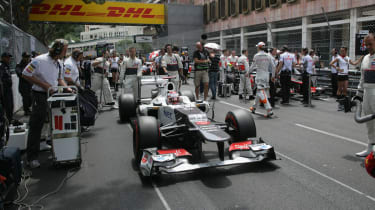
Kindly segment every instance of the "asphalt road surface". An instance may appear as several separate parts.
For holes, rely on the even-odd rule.
[[[356,152],[363,150],[367,142],[366,127],[355,123],[353,119],[353,113],[336,112],[337,105],[333,98],[325,100],[313,100],[314,108],[303,107],[298,101],[292,101],[290,106],[279,106],[274,110],[275,116],[272,120],[258,116],[254,116],[257,128],[257,134],[274,147],[279,159],[275,161],[220,168],[214,168],[179,174],[166,174],[149,180],[141,178],[133,163],[132,140],[132,130],[130,124],[120,124],[117,110],[102,111],[91,131],[83,134],[82,145],[83,161],[81,169],[73,172],[66,168],[55,169],[51,166],[48,152],[42,153],[42,167],[32,171],[33,175],[28,184],[29,194],[24,203],[31,203],[45,194],[56,189],[65,177],[70,177],[58,192],[44,199],[40,203],[47,209],[208,209],[375,209],[375,179],[370,177],[364,169],[363,160],[354,156]],[[219,98],[215,102],[215,120],[223,121],[227,112],[236,108],[248,110],[249,105],[254,102],[239,101],[237,95],[230,98]],[[206,156],[217,156],[216,145],[207,143],[203,147]],[[182,88],[192,88],[190,85]],[[20,187],[22,194],[24,189]]]

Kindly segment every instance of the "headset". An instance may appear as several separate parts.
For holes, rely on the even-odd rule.
[[[52,50],[51,49],[50,53],[52,57],[57,56],[61,54],[64,48],[64,47],[67,43],[67,41],[63,39],[59,39],[55,40],[51,48]]]

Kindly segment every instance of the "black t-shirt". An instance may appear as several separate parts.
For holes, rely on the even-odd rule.
[[[216,55],[213,57],[209,57],[210,61],[211,61],[209,71],[212,72],[217,72],[219,71],[220,55]]]
[[[208,59],[209,55],[208,51],[206,50],[201,50],[203,51],[196,50],[198,51],[195,51],[193,55],[193,59],[197,58],[199,60],[204,60]],[[208,63],[200,63],[198,64],[196,63],[194,64],[195,68],[196,71],[203,70],[207,70],[209,67]]]

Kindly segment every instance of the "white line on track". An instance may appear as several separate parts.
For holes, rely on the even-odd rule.
[[[358,194],[362,195],[371,200],[375,202],[375,198],[364,193],[352,187],[341,182],[336,179],[335,179],[308,166],[296,160],[278,152],[275,152],[279,155],[293,162],[298,165],[303,167],[304,168],[309,170],[310,171],[315,173],[340,185]]]
[[[369,199],[375,202],[375,198],[360,191],[346,184],[321,172],[306,165],[290,157],[279,152],[276,152],[277,154],[294,163],[308,170],[325,178],[332,181],[337,184],[358,194],[364,196]],[[344,137],[334,134],[316,129],[305,126],[300,124],[295,124],[298,126],[315,131],[324,134],[338,138],[340,138],[347,141],[363,145],[367,145],[364,143],[359,141]],[[220,101],[220,103],[239,108],[246,110],[249,110],[245,108],[237,105],[222,101]]]
[[[169,205],[161,192],[154,182],[152,180],[152,185],[158,196],[164,206],[166,210],[171,210],[170,206]],[[131,132],[132,131],[134,130],[132,128],[129,122],[127,125]]]
[[[337,138],[350,142],[365,146],[367,146],[367,144],[363,142],[353,139],[345,137],[335,134],[325,131],[314,128],[300,124],[294,124],[299,127],[300,127],[313,131],[323,134],[333,137]]]
[[[233,104],[223,101],[219,101],[220,103],[228,105],[234,107],[246,110],[250,112],[250,110],[240,106]]]
[[[166,210],[171,210],[170,206],[169,205],[165,199],[163,195],[160,191],[159,189],[154,182],[152,182],[152,186],[153,186],[156,192],[159,197],[159,198],[163,204]]]

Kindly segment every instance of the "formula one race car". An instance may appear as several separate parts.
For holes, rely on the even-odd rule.
[[[209,107],[208,103],[200,101],[195,101],[194,95],[189,91],[182,91],[178,94],[173,83],[169,81],[161,82],[160,80],[168,80],[171,78],[155,78],[154,81],[158,86],[158,93],[145,104],[145,100],[140,103],[138,109],[138,116],[134,122],[133,139],[133,150],[136,163],[140,168],[142,176],[150,176],[161,173],[172,173],[188,171],[204,168],[224,166],[257,162],[265,160],[275,160],[276,156],[273,147],[265,143],[261,138],[256,139],[256,129],[255,124],[250,112],[241,109],[228,112],[224,122],[218,122],[208,117],[206,112]],[[218,159],[205,160],[202,148],[202,143],[216,143],[218,151]],[[141,79],[141,84],[151,83],[150,77],[147,79]],[[225,146],[225,141],[230,145],[227,149]],[[226,160],[226,150],[228,155]]]

